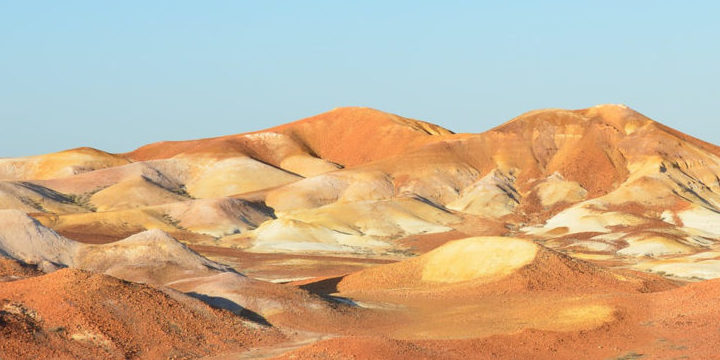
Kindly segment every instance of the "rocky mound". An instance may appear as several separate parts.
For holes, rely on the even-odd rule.
[[[0,344],[0,358],[50,358],[63,359],[90,358],[121,359],[144,358],[195,358],[226,351],[239,351],[255,345],[272,343],[280,338],[276,333],[227,312],[213,309],[197,301],[178,294],[173,297],[147,286],[130,283],[103,275],[92,274],[76,270],[64,269],[47,275],[5,283],[0,289],[0,331],[3,340]]]
[[[253,279],[233,273],[227,272],[205,277],[188,278],[168,283],[167,286],[194,296],[213,306],[229,310],[241,315],[251,314],[276,326],[282,326],[312,331],[341,331],[348,321],[356,320],[358,309],[348,305],[332,302],[293,286],[270,283]]]
[[[20,211],[12,210],[0,210],[0,255],[32,264],[49,264],[62,267],[72,267],[97,272],[111,274],[125,279],[162,284],[182,277],[195,276],[206,276],[218,272],[233,271],[230,268],[207,259],[199,255],[161,230],[148,230],[116,242],[99,245],[80,243],[61,236]]]
[[[128,280],[158,284],[163,284],[181,278],[208,275],[219,272],[234,271],[229,267],[219,264],[199,255],[161,230],[148,230],[119,241],[100,245],[83,244],[78,248],[73,261],[75,267],[86,270],[115,276]]]

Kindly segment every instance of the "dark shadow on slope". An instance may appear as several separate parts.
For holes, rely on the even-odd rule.
[[[335,277],[321,280],[314,282],[309,283],[299,286],[299,288],[318,295],[326,295],[338,292],[337,291],[337,286],[340,281],[345,277],[340,275],[339,277]]]
[[[213,307],[227,310],[232,312],[235,314],[261,325],[265,326],[272,327],[272,324],[268,322],[265,318],[258,314],[226,298],[210,296],[193,292],[189,292],[185,294],[202,301]]]
[[[49,199],[65,204],[74,204],[74,203],[71,197],[67,195],[43,186],[29,182],[24,181],[22,182],[17,182],[16,184]]]
[[[452,212],[443,206],[434,202],[429,199],[424,197],[417,194],[413,194],[412,198],[416,200],[420,201],[437,209],[445,213],[452,214]]]
[[[359,307],[359,305],[353,300],[349,298],[337,296],[327,295],[321,295],[322,298],[326,300],[334,303],[346,305],[354,307]]]
[[[252,201],[241,199],[242,200],[251,208],[273,219],[276,219],[275,210],[271,207],[267,206],[267,204],[263,201]]]

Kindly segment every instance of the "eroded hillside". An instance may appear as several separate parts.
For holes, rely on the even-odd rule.
[[[514,358],[573,358],[579,351],[591,358],[633,358],[707,357],[719,352],[720,335],[710,321],[718,316],[720,260],[720,148],[673,130],[623,105],[602,105],[580,110],[547,109],[529,112],[481,134],[456,133],[432,124],[366,108],[342,108],[266,130],[207,139],[154,143],[120,155],[83,147],[52,154],[0,160],[0,254],[1,258],[0,328],[5,340],[0,346],[1,358],[22,358],[24,349],[34,356],[136,358],[226,356],[301,358]],[[148,336],[140,336],[123,320],[130,316]]]

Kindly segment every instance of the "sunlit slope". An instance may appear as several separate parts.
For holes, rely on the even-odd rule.
[[[313,167],[322,170],[321,163],[310,159],[321,159],[329,164],[339,164],[346,167],[354,166],[405,152],[409,148],[426,142],[428,137],[451,134],[451,132],[436,125],[399,116],[368,108],[352,107],[345,107],[273,128],[253,133],[227,136],[210,139],[150,144],[125,155],[129,158],[137,160],[145,160],[175,157],[181,154],[187,155],[203,153],[225,157],[235,154],[243,154],[280,168],[286,168],[282,162],[286,162],[287,170],[300,174],[305,171],[293,171],[293,167],[299,170],[308,167],[311,173]]]
[[[168,294],[152,287],[127,282],[108,276],[69,269],[64,269],[53,273],[5,283],[0,287],[0,321],[2,325],[3,343],[0,354],[4,358],[54,358],[58,359],[97,358],[111,359],[185,357],[194,358],[222,351],[237,351],[261,344],[271,344],[279,341],[282,337],[272,329],[259,327],[240,317],[218,310],[180,293]]]
[[[472,237],[449,242],[421,256],[391,264],[374,267],[345,277],[337,285],[338,291],[344,294],[359,294],[360,298],[367,296],[401,296],[459,297],[484,294],[502,294],[532,291],[544,291],[582,293],[623,289],[635,289],[646,285],[643,279],[629,276],[622,276],[605,269],[551,250],[526,239],[507,237]]]
[[[267,130],[207,139],[149,144],[127,154],[110,154],[86,148],[20,159],[2,159],[0,169],[6,181],[0,185],[0,206],[34,214],[40,221],[71,237],[98,242],[120,239],[147,229],[161,229],[188,240],[210,242],[262,252],[329,252],[363,254],[398,254],[408,250],[397,241],[410,236],[455,231],[474,234],[472,223],[494,223],[516,236],[542,239],[547,245],[591,260],[657,258],[688,256],[712,250],[720,230],[715,224],[720,210],[720,151],[717,147],[672,130],[623,105],[602,105],[580,110],[547,109],[531,111],[481,134],[456,134],[431,124],[367,108],[341,108]],[[709,254],[702,260],[716,261]]]
[[[12,158],[0,159],[0,180],[38,180],[67,177],[81,173],[126,164],[130,161],[121,156],[111,154],[92,148],[78,148],[50,154],[18,158]]]
[[[108,275],[129,281],[179,290],[206,301],[214,306],[241,314],[245,309],[263,316],[276,316],[280,322],[301,323],[303,318],[324,316],[335,311],[326,302],[299,289],[270,283],[249,278],[230,267],[208,259],[199,254],[161,230],[148,230],[115,242],[103,244],[90,244],[78,242],[64,237],[17,210],[0,210],[0,258],[18,261],[22,264],[30,264],[45,272],[53,272],[66,267]],[[32,273],[4,260],[0,265],[0,278],[16,276],[22,278]]]

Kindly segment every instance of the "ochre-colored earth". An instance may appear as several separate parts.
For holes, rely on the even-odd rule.
[[[120,155],[83,147],[52,154],[0,160],[0,359],[56,358],[219,359],[720,359],[720,147],[682,134],[621,105],[602,105],[580,110],[545,109],[529,112],[481,134],[456,133],[432,124],[366,108],[342,108],[266,130],[207,139],[154,143]]]

